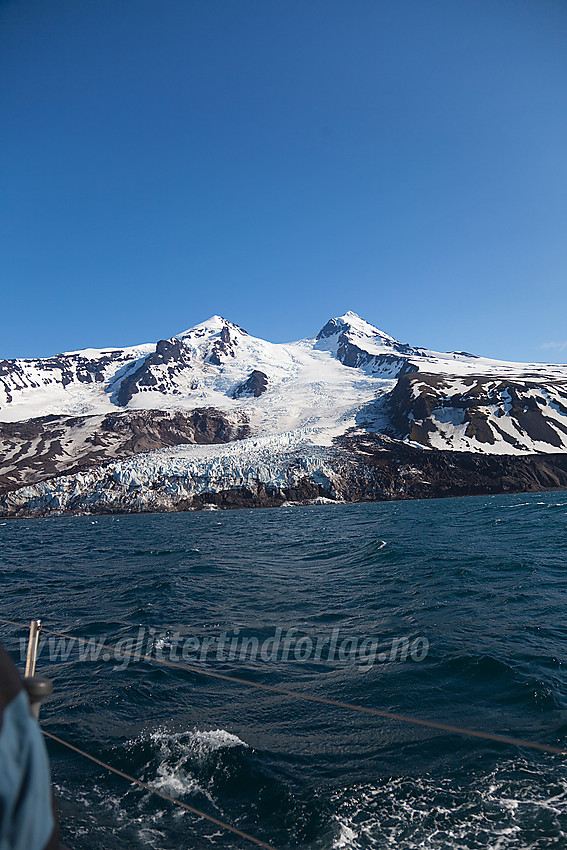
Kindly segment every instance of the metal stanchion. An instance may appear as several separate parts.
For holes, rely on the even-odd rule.
[[[25,676],[23,680],[23,684],[28,696],[30,703],[30,709],[33,716],[38,720],[41,702],[52,693],[53,689],[52,681],[42,676],[36,676],[35,672],[37,660],[39,637],[41,629],[41,619],[30,621],[30,629],[28,647],[25,671]]]
[[[41,628],[41,620],[31,620],[30,626],[27,655],[25,671],[25,677],[31,677],[35,675],[39,637],[39,635]]]

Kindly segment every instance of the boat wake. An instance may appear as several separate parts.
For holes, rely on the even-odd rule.
[[[333,845],[334,850],[359,850],[376,847],[402,847],[406,850],[445,850],[465,847],[469,850],[479,850],[488,846],[494,850],[537,850],[554,846],[563,846],[567,837],[567,770],[561,780],[519,759],[500,765],[490,773],[472,776],[469,781],[441,780],[428,777],[387,779],[377,784],[367,784],[336,791],[330,801],[337,832]]]

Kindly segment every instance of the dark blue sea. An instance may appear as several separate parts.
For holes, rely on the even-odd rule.
[[[288,697],[208,677],[209,670],[332,699],[557,746],[567,747],[567,493],[214,512],[0,521],[1,617],[24,623],[39,616],[47,628],[117,647],[116,652],[88,658],[88,645],[44,635],[37,671],[54,679],[54,696],[42,708],[42,727],[107,762],[279,848],[496,848],[559,848],[567,846],[567,759],[562,756],[425,728]],[[49,742],[53,779],[60,805],[63,840],[72,850],[134,848],[239,848],[251,845]],[[27,631],[0,624],[1,638],[21,665],[20,641]],[[152,655],[198,669],[192,673],[134,657],[135,646]]]

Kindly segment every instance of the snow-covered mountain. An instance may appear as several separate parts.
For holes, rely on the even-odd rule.
[[[193,410],[205,407],[246,416],[254,433],[275,434],[316,426],[323,444],[361,422],[373,428],[432,448],[513,453],[530,451],[557,451],[567,447],[567,366],[499,362],[461,352],[445,354],[404,345],[351,312],[329,321],[314,338],[278,345],[251,336],[239,327],[218,315],[165,341],[128,348],[77,351],[45,359],[0,361],[0,421],[13,422],[44,416],[90,416],[129,410]]]
[[[45,360],[0,361],[0,421],[12,422],[45,415],[77,416],[109,413],[124,410],[174,409],[189,410],[202,407],[244,412],[258,430],[280,432],[326,420],[335,428],[342,415],[355,409],[360,402],[373,399],[378,391],[391,387],[370,371],[347,369],[317,338],[288,344],[274,344],[251,336],[236,325],[218,316],[166,340],[124,349],[87,350],[62,354]]]
[[[133,464],[146,490],[150,473],[140,475],[140,464],[163,470],[164,446],[180,446],[174,460],[199,470],[199,487],[188,486],[193,495],[207,488],[207,458],[226,456],[220,443],[233,443],[225,462],[213,464],[208,474],[217,491],[225,469],[226,487],[248,488],[250,477],[286,492],[298,484],[290,468],[312,481],[317,474],[309,456],[339,466],[352,484],[352,452],[363,464],[369,434],[382,441],[373,451],[391,451],[391,447],[500,456],[567,453],[567,366],[500,362],[462,352],[440,353],[402,343],[350,312],[328,321],[315,337],[280,345],[253,337],[219,315],[163,341],[126,348],[75,351],[44,359],[0,360],[0,489],[14,491],[65,477],[83,475],[87,469],[107,468],[108,463]],[[279,461],[266,473],[265,463],[269,453]],[[333,491],[327,481],[317,484],[319,494]],[[108,472],[90,472],[99,485]],[[214,450],[195,447],[194,443],[218,445]],[[254,456],[264,463],[254,470]],[[75,492],[76,480],[64,492]]]

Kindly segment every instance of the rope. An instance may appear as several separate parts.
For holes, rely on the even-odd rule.
[[[379,717],[385,719],[403,722],[408,724],[519,747],[527,748],[558,755],[567,755],[567,749],[489,732],[485,732],[382,710],[309,694],[305,694],[283,687],[270,685],[245,679],[184,664],[178,664],[164,659],[160,660],[145,654],[124,650],[119,650],[105,643],[93,643],[92,645],[108,650],[112,653],[118,652],[151,663],[156,663],[180,671],[187,672],[266,691],[299,700],[311,702]],[[69,634],[47,629],[42,624],[42,629],[45,633],[68,638]],[[16,625],[21,628],[22,624],[0,618],[0,622]]]
[[[259,846],[265,850],[276,850],[272,846],[214,817],[179,800],[144,782],[131,776],[91,755],[66,741],[42,729],[44,736],[71,750],[87,759],[138,786],[182,808],[191,813],[207,820],[215,825]]]

